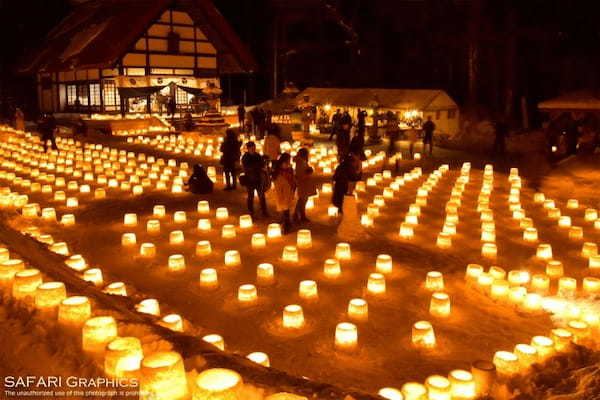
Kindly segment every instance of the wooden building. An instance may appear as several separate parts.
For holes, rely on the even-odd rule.
[[[211,82],[219,86],[219,78],[226,74],[247,74],[256,71],[256,64],[251,54],[210,0],[91,0],[77,6],[48,36],[40,51],[32,56],[21,68],[22,73],[37,73],[40,110],[69,113],[143,113],[164,112],[170,99],[175,99],[179,110],[186,108],[201,96],[201,90]]]

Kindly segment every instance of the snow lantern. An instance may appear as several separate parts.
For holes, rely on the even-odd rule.
[[[266,247],[266,239],[264,234],[260,233],[254,233],[251,238],[251,245],[253,249],[261,249]]]
[[[302,307],[299,305],[292,304],[294,305],[288,305],[284,307],[283,314],[283,327],[288,328],[302,328],[304,325],[304,317]]]
[[[269,358],[267,354],[262,352],[254,352],[247,355],[247,358],[252,361],[256,363],[266,367],[270,367],[270,362]]]
[[[111,377],[121,377],[130,376],[131,373],[140,369],[141,360],[143,359],[142,345],[139,339],[135,337],[118,337],[107,344],[104,365],[104,369],[107,375]]]
[[[216,269],[212,268],[206,268],[201,270],[200,275],[200,286],[206,288],[213,288],[218,286],[218,280],[217,273]]]
[[[426,321],[418,321],[413,325],[412,332],[412,340],[413,346],[418,348],[429,349],[435,347],[436,340],[434,330],[430,322]]]
[[[356,325],[348,322],[342,322],[337,324],[335,334],[335,346],[336,350],[351,351],[357,348],[358,342],[358,331]]]
[[[114,318],[110,316],[99,316],[88,319],[83,325],[82,330],[82,347],[84,351],[96,354],[100,354],[104,353],[106,346],[117,337],[117,324]]]
[[[196,377],[192,400],[237,400],[239,397],[239,392],[243,384],[241,376],[236,372],[232,370],[220,368],[211,368],[203,371]]]
[[[179,353],[168,351],[170,352],[157,352],[143,358],[141,363],[140,390],[144,395],[140,399],[167,400],[182,400],[188,398],[188,388],[183,361]]]
[[[431,297],[429,311],[432,316],[439,317],[446,317],[450,315],[451,307],[450,298],[448,294],[441,292],[434,292]]]
[[[251,284],[244,284],[238,287],[238,302],[245,304],[251,304],[257,301],[257,290],[255,286]]]

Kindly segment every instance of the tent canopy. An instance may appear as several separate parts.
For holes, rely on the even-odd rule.
[[[570,92],[562,95],[539,103],[538,108],[543,111],[600,111],[600,92],[595,91],[588,89],[581,90]]]
[[[430,111],[454,109],[458,109],[457,105],[444,90],[422,89],[387,89],[365,88],[321,88],[309,87],[297,95],[296,100],[301,103],[306,95],[310,103],[317,104],[330,104],[334,106],[345,107],[372,108],[375,100],[380,108],[404,110],[405,109],[415,109],[423,111]]]

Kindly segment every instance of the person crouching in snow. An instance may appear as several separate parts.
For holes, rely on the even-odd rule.
[[[344,196],[353,194],[354,190],[355,184],[362,179],[362,163],[360,159],[360,148],[357,146],[353,146],[343,160],[335,170],[333,178],[334,184],[332,200],[333,205],[337,206],[339,214],[343,213]]]
[[[213,189],[213,181],[209,178],[205,169],[201,164],[195,164],[194,167],[194,171],[192,175],[189,179],[187,183],[188,189],[191,193],[198,194],[207,194],[212,193]]]
[[[296,185],[294,177],[294,171],[291,165],[291,157],[289,153],[283,153],[276,162],[273,172],[273,178],[274,182],[277,211],[281,212],[281,220],[282,230],[284,234],[289,233],[291,228],[290,211],[294,201],[294,193],[296,189]]]

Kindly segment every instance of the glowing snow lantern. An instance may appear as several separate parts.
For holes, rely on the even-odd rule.
[[[258,249],[265,248],[266,246],[266,239],[264,234],[260,233],[254,233],[251,238],[251,244],[253,249]]]
[[[489,287],[489,291],[490,297],[494,300],[498,301],[502,301],[506,300],[509,294],[510,288],[509,283],[505,280],[493,280]],[[485,285],[482,285],[482,286],[485,292]]]
[[[237,400],[239,397],[239,392],[243,384],[241,376],[236,372],[232,370],[220,368],[215,368],[202,371],[196,378],[193,390],[193,400]]]
[[[586,322],[578,320],[573,320],[568,322],[567,328],[572,334],[574,343],[579,344],[584,344],[590,335],[591,332],[590,327]]]
[[[402,395],[404,396],[404,400],[427,400],[427,388],[422,384],[415,382],[407,382],[402,386],[401,391]]]
[[[426,379],[425,384],[428,391],[428,400],[451,400],[451,383],[447,378],[440,375],[431,375]]]
[[[356,349],[358,342],[358,333],[356,325],[348,322],[343,322],[336,325],[335,338],[335,347],[337,350],[350,351]]]
[[[297,247],[303,249],[304,249],[312,247],[311,231],[307,229],[302,229],[297,232]]]
[[[124,216],[124,226],[128,227],[132,227],[137,226],[137,214],[135,213],[126,213]]]
[[[451,386],[451,393],[453,399],[473,399],[477,397],[476,390],[476,385],[475,380],[471,372],[463,370],[452,370],[449,375],[449,379]]]
[[[249,215],[241,215],[239,218],[239,225],[241,229],[247,229],[252,227],[253,226],[252,217]]]
[[[181,224],[183,224],[187,222],[186,212],[184,211],[176,211],[174,214],[174,223]]]
[[[548,275],[537,274],[532,276],[531,286],[533,291],[541,295],[547,295],[549,291],[550,283],[550,279]]]
[[[274,268],[272,264],[264,263],[260,263],[257,268],[257,284],[268,285],[274,282]]]
[[[583,238],[583,228],[578,226],[571,226],[569,230],[568,235],[570,240],[576,241],[584,239]]]
[[[107,344],[117,338],[117,324],[114,318],[109,316],[100,316],[98,317],[90,318],[83,324],[82,333],[82,347],[84,351],[96,354],[103,354]]]
[[[248,304],[253,303],[257,300],[257,290],[255,286],[251,284],[245,284],[238,287],[238,301],[242,303]]]
[[[495,259],[497,256],[497,247],[495,243],[483,243],[481,252],[483,257],[490,259]]]
[[[430,303],[429,311],[432,316],[439,317],[446,317],[450,315],[451,307],[450,298],[448,294],[440,292],[433,293],[431,298]]]
[[[436,340],[433,328],[431,324],[427,321],[418,321],[413,325],[412,332],[412,342],[414,347],[428,349],[435,347]]]
[[[296,247],[294,246],[285,246],[283,250],[282,256],[282,260],[286,262],[297,263],[299,260],[298,251]]]
[[[363,299],[356,298],[349,301],[348,307],[347,314],[350,319],[357,321],[364,321],[368,320],[368,303]]]
[[[367,284],[367,290],[372,294],[384,294],[386,290],[386,286],[385,279],[384,275],[379,273],[370,273]]]
[[[598,219],[598,213],[596,209],[589,208],[585,210],[585,220],[589,222],[592,222]]]
[[[229,216],[227,208],[223,207],[219,207],[216,211],[216,216],[217,220],[223,221],[221,220],[226,220]]]
[[[378,395],[389,400],[402,400],[405,398],[404,397],[401,392],[397,389],[389,387],[384,387],[386,388],[383,388],[378,391]]]
[[[452,246],[452,242],[451,238],[452,238],[451,234],[444,232],[440,232],[437,237],[436,246],[442,249],[447,249],[451,247]]]
[[[188,398],[188,388],[183,361],[179,353],[168,351],[170,352],[157,352],[143,358],[141,365],[140,392],[145,394],[144,398],[158,400],[182,400]]]
[[[523,239],[528,242],[536,242],[538,239],[538,234],[537,229],[532,227],[528,227],[527,229],[526,227],[523,233]]]
[[[204,200],[197,202],[197,212],[202,215],[207,215],[210,213],[210,209],[209,202],[205,200]]]
[[[200,286],[204,288],[213,288],[218,286],[218,278],[216,269],[212,268],[206,268],[201,270],[200,275]]]
[[[121,242],[122,246],[127,247],[128,247],[132,246],[136,244],[136,237],[135,233],[125,233],[122,235]]]
[[[522,307],[525,311],[534,312],[541,310],[542,304],[542,298],[539,294],[535,293],[527,293],[523,301]]]
[[[166,214],[166,209],[164,205],[155,205],[153,208],[153,216],[157,218],[163,218]]]
[[[205,231],[211,230],[212,228],[210,219],[200,219],[198,220],[198,224],[197,226],[198,230]]]
[[[239,252],[236,250],[229,250],[227,251],[226,251],[224,256],[225,260],[225,265],[228,266],[237,266],[241,264],[241,258]]]
[[[97,268],[93,268],[85,271],[84,270],[83,279],[85,281],[90,282],[97,286],[102,286],[103,284],[103,277],[101,269]]]
[[[489,274],[496,280],[501,280],[505,279],[506,275],[506,271],[502,268],[498,266],[491,266],[489,270]]]
[[[179,254],[177,254],[169,256],[168,261],[168,267],[169,271],[173,272],[177,272],[184,271],[185,269],[185,259],[183,255]]]
[[[69,254],[69,250],[67,244],[64,242],[55,242],[57,243],[53,243],[50,247],[50,250],[58,254],[65,255],[63,256],[68,256]]]
[[[332,184],[330,183],[325,183],[322,185],[321,192],[321,193],[328,194],[332,193]]]
[[[414,235],[414,231],[413,224],[408,223],[404,221],[401,225],[399,233],[400,237],[405,239],[409,239],[413,238]]]
[[[270,238],[280,238],[281,236],[281,228],[280,224],[274,223],[272,223],[268,225],[267,233],[267,237]]]
[[[554,278],[558,278],[564,275],[564,269],[563,265],[560,261],[554,260],[552,260],[547,263],[546,268],[546,273],[549,277]]]
[[[222,230],[222,235],[221,233],[222,238],[226,239],[235,238],[236,236],[235,226],[234,225],[226,224],[227,225],[223,225]]]
[[[136,305],[136,310],[139,312],[152,315],[159,316],[160,314],[160,308],[159,303],[157,299],[145,299]]]
[[[518,357],[514,353],[506,351],[497,351],[494,356],[493,362],[499,375],[509,376],[513,375],[519,372],[519,367]]]
[[[159,324],[173,331],[178,332],[183,332],[183,321],[180,315],[176,314],[169,314],[162,318]]]
[[[582,284],[583,292],[587,295],[592,296],[600,294],[600,279],[591,277],[587,277],[583,278],[583,286]]]
[[[70,268],[80,272],[86,269],[87,268],[87,264],[85,260],[81,255],[77,254],[70,256],[66,261],[65,259],[65,264]]]
[[[201,240],[203,241],[198,241],[196,245],[196,256],[203,257],[208,255],[211,254],[212,250],[210,242],[206,240]]]
[[[109,294],[123,296],[127,296],[126,285],[122,282],[115,282],[108,285],[107,286],[105,290],[106,293]]]
[[[554,343],[554,347],[556,351],[563,351],[567,350],[570,346],[573,339],[573,335],[570,331],[566,329],[559,328],[555,329],[551,332],[552,339]]]
[[[525,344],[517,344],[515,347],[514,353],[517,357],[519,363],[522,370],[526,370],[528,368],[537,361],[537,350],[532,346]]]
[[[300,298],[307,300],[314,300],[318,299],[318,295],[317,284],[314,280],[305,280],[300,282],[299,287],[299,294]]]
[[[558,283],[558,290],[557,292],[558,296],[566,298],[574,298],[576,294],[577,286],[577,281],[575,278],[565,277],[560,277]]]
[[[107,344],[104,365],[104,369],[107,375],[113,377],[123,377],[130,376],[131,373],[139,370],[143,354],[141,343],[139,339],[135,337],[118,337]]]
[[[254,352],[247,355],[247,358],[252,361],[256,363],[266,367],[270,367],[270,362],[269,358],[267,354],[262,352]]]
[[[377,256],[376,263],[376,268],[377,272],[384,274],[391,273],[392,271],[393,266],[392,262],[392,258],[390,255],[386,254],[381,254]]]
[[[539,361],[543,361],[554,353],[554,344],[553,340],[547,337],[543,336],[534,336],[532,339],[531,344],[538,352]]]
[[[592,256],[598,255],[598,248],[596,243],[590,242],[585,242],[583,245],[582,249],[581,254],[583,257],[588,258]]]
[[[327,278],[334,279],[340,276],[341,274],[341,267],[339,261],[336,259],[326,259],[324,263],[324,274]]]
[[[351,259],[351,255],[350,244],[346,243],[338,243],[336,246],[335,254],[335,258],[339,260],[349,260]]]
[[[469,282],[476,282],[479,276],[484,270],[482,266],[478,264],[468,264],[466,270],[465,279]]]
[[[302,328],[304,325],[304,317],[302,307],[299,305],[287,305],[284,309],[283,313],[283,317],[282,324],[283,322],[283,327],[288,328]]]
[[[600,255],[593,255],[591,256],[590,256],[588,261],[588,265],[591,271],[600,271]]]
[[[529,273],[525,271],[515,270],[511,270],[508,274],[508,280],[511,285],[516,286],[524,285],[528,283],[530,279]]]
[[[0,263],[3,263],[9,260],[10,259],[10,255],[8,249],[4,248],[5,247],[0,247]]]
[[[425,289],[432,291],[442,291],[444,288],[444,282],[442,273],[437,271],[431,271],[427,273],[425,285]]]
[[[60,282],[46,282],[39,285],[36,290],[34,300],[35,308],[43,312],[46,311],[54,311],[66,297],[66,289],[64,283]]]
[[[91,315],[91,305],[89,300],[87,297],[79,296],[65,298],[60,304],[58,310],[58,320],[60,324],[71,327],[81,327],[85,321],[89,319]]]
[[[333,218],[338,216],[338,209],[336,206],[332,205],[331,205],[329,206],[328,207],[328,217],[329,217]]]

